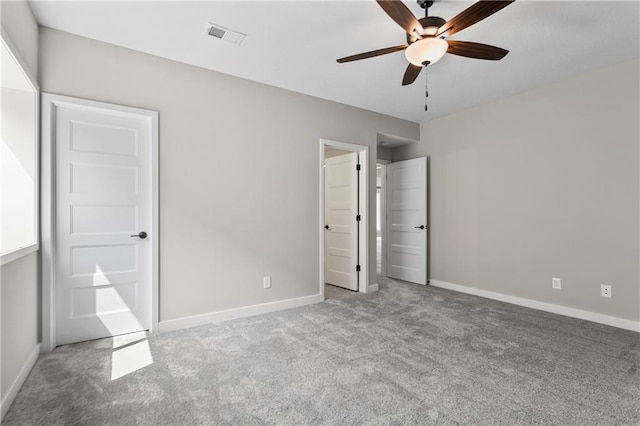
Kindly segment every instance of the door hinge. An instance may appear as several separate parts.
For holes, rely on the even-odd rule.
[[[358,214],[356,216],[356,221],[359,221],[357,222],[361,221],[361,216],[362,215]]]
[[[361,165],[359,164],[356,165],[356,170],[359,171],[361,170]]]
[[[361,268],[361,267],[360,265],[356,265],[356,272],[360,272]]]

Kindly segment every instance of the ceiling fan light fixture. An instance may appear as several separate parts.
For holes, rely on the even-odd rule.
[[[438,31],[439,27],[435,26],[430,26],[423,29],[423,31],[424,35],[431,36],[435,36]]]
[[[431,65],[441,59],[447,51],[448,47],[448,43],[444,39],[432,37],[427,37],[413,43],[405,50],[405,56],[410,63],[416,66],[423,66],[424,62],[429,62]]]

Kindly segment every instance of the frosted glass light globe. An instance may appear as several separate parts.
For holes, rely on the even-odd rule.
[[[433,64],[442,58],[447,51],[448,47],[448,43],[443,39],[432,37],[427,37],[413,43],[405,50],[405,55],[408,61],[414,65],[419,66],[423,66],[423,63],[427,61],[431,64]]]

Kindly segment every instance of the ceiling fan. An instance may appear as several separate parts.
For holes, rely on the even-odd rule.
[[[454,40],[445,40],[445,37],[452,35],[492,15],[510,4],[516,0],[494,1],[479,1],[463,11],[448,21],[436,16],[429,16],[428,11],[434,2],[425,0],[417,0],[418,4],[425,9],[425,17],[418,20],[413,14],[400,0],[377,0],[377,2],[392,19],[405,30],[407,43],[400,45],[358,54],[338,59],[337,63],[342,63],[365,59],[405,50],[406,59],[410,62],[405,72],[402,82],[402,86],[411,84],[416,80],[422,69],[437,62],[446,53],[477,59],[494,60],[500,60],[509,52],[505,49],[480,43]]]

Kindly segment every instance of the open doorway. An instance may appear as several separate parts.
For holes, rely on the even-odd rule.
[[[320,291],[323,298],[344,298],[368,291],[368,187],[367,165],[368,159],[368,147],[329,140],[321,140],[320,165]]]

